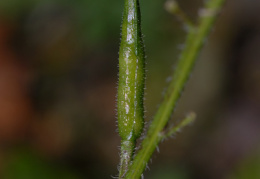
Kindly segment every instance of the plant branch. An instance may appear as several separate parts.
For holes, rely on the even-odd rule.
[[[139,179],[145,169],[147,164],[150,159],[153,152],[160,142],[162,138],[162,132],[168,122],[173,111],[179,99],[193,67],[196,59],[203,44],[211,29],[219,11],[222,7],[225,0],[208,0],[205,6],[205,9],[202,10],[200,14],[198,27],[191,28],[188,33],[186,41],[186,46],[182,52],[170,85],[168,88],[163,100],[148,130],[147,135],[143,141],[140,150],[135,157],[132,164],[129,169],[126,175],[126,179]]]
[[[186,14],[180,7],[178,3],[174,0],[167,0],[165,4],[165,9],[170,13],[176,16],[179,20],[181,22],[186,26],[190,27],[189,28],[194,26],[194,24],[192,22]]]
[[[161,140],[165,139],[166,138],[170,137],[174,135],[178,132],[183,128],[190,124],[195,120],[196,116],[197,115],[193,112],[189,113],[184,119],[182,119],[180,123],[179,123],[175,126],[171,128],[170,129],[163,137]]]

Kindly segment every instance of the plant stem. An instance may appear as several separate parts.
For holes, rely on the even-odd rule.
[[[184,119],[182,119],[180,123],[179,123],[168,131],[163,137],[162,139],[167,138],[172,136],[178,132],[184,127],[190,124],[195,120],[196,116],[197,115],[193,112],[189,113]]]
[[[119,178],[120,179],[124,178],[127,171],[129,167],[129,165],[132,160],[135,146],[135,142],[133,141],[122,141],[121,144],[121,150],[120,161]]]
[[[132,164],[129,169],[126,175],[126,179],[139,179],[145,169],[147,164],[150,159],[153,152],[158,145],[162,138],[162,134],[163,130],[168,122],[173,111],[180,97],[184,87],[190,75],[192,69],[194,65],[196,59],[204,42],[210,31],[219,11],[222,7],[225,0],[208,0],[205,6],[205,9],[202,10],[200,14],[199,24],[198,27],[190,28],[187,37],[184,50],[182,52],[176,69],[169,87],[159,108],[148,130],[147,135],[143,141],[141,147],[142,147],[135,157]]]
[[[165,9],[170,13],[176,16],[179,20],[181,22],[185,25],[189,27],[193,27],[194,25],[187,15],[186,14],[180,7],[178,3],[174,0],[167,0],[165,4]]]

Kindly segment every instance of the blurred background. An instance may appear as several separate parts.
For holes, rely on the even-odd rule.
[[[0,0],[0,179],[65,179],[110,178],[117,175],[117,166],[119,162],[119,150],[120,140],[116,130],[115,115],[118,54],[120,39],[120,25],[124,2],[120,0]],[[145,174],[147,179],[260,179],[260,77],[260,0],[228,0],[207,42],[200,55],[191,78],[188,83],[171,122],[171,124],[181,119],[190,111],[196,111],[197,119],[192,126],[187,127],[173,139],[167,140],[160,145],[160,153],[156,152]],[[161,100],[162,94],[168,84],[168,78],[172,72],[185,39],[185,31],[175,17],[167,13],[164,8],[165,1],[157,0],[141,0],[143,30],[145,40],[147,57],[146,106],[146,121],[150,121]],[[198,14],[203,5],[203,0],[181,0],[180,5],[190,18],[196,23]]]

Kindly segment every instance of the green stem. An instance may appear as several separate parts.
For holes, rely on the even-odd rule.
[[[164,135],[162,139],[164,139],[172,136],[182,129],[183,128],[190,124],[195,120],[196,116],[197,115],[193,112],[192,112],[188,114],[185,118],[181,120],[181,122],[172,128]]]
[[[121,143],[121,147],[120,164],[119,175],[119,179],[123,179],[124,178],[129,167],[130,163],[132,160],[133,152],[134,154],[135,142],[133,141],[122,141]]]
[[[126,175],[126,179],[139,179],[145,169],[147,164],[150,159],[153,152],[158,145],[162,138],[162,132],[169,120],[173,110],[176,106],[177,102],[180,97],[184,87],[189,77],[197,56],[198,56],[200,50],[215,20],[216,20],[217,14],[223,5],[225,0],[208,0],[204,10],[201,11],[200,16],[199,24],[197,28],[190,28],[186,41],[185,45],[186,44],[185,48],[182,52],[174,74],[173,79],[169,86],[166,94],[149,128],[147,135],[143,141],[141,150],[137,154],[134,159],[132,164],[129,169]]]
[[[187,15],[186,14],[180,7],[178,3],[174,0],[170,0],[166,1],[165,5],[165,9],[170,13],[176,16],[183,24],[188,26],[189,27],[193,27],[194,25]]]

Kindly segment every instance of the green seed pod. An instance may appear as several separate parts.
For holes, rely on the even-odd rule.
[[[144,115],[143,100],[144,92],[145,70],[145,60],[144,47],[142,38],[141,27],[141,19],[139,5],[139,0],[125,0],[124,12],[123,16],[122,29],[120,49],[119,56],[119,73],[118,96],[118,100],[117,104],[118,108],[118,122],[119,134],[121,137],[122,141],[134,141],[140,136],[143,129],[144,123]]]

